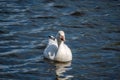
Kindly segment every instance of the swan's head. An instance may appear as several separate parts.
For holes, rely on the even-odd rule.
[[[57,36],[58,41],[65,41],[65,35],[64,31],[58,31]]]

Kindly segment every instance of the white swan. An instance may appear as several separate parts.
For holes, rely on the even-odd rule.
[[[49,42],[45,50],[44,51],[44,57],[49,59],[61,62],[67,62],[72,60],[72,53],[69,47],[65,44],[64,43],[65,39],[65,35],[64,31],[58,31],[56,38],[58,39],[54,39],[50,38],[49,41]]]

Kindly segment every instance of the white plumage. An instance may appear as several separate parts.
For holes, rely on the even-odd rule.
[[[53,36],[50,38],[47,46],[44,51],[44,57],[49,59],[52,60],[58,61],[61,62],[67,62],[72,60],[72,53],[69,47],[64,43],[65,39],[65,35],[64,31],[59,31],[57,34],[56,38],[58,39],[54,39]]]
[[[44,51],[44,57],[49,59],[54,60],[56,54],[58,49],[57,43],[56,39],[52,39],[51,35],[48,41],[48,44]]]

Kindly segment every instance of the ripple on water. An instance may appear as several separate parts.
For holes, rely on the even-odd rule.
[[[20,79],[31,80],[39,80],[39,79],[43,80],[50,79],[48,80],[60,79],[67,80],[65,79],[86,80],[115,80],[119,79],[119,72],[120,53],[119,55],[120,49],[119,34],[120,30],[118,26],[119,26],[119,4],[118,0],[103,1],[99,0],[98,1],[86,0],[68,0],[64,1],[52,0],[24,0],[0,0],[0,16],[0,31],[0,80],[10,80],[8,79],[16,80]],[[47,61],[43,59],[43,51],[47,44],[48,39],[48,35],[56,35],[58,30],[64,30],[66,34],[66,44],[72,49],[73,57],[72,63],[67,64],[57,63],[51,61]]]

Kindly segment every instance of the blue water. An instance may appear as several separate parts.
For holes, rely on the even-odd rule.
[[[120,21],[120,0],[0,0],[0,80],[119,80],[120,78]],[[73,58],[72,62],[68,63],[57,63],[47,60],[43,60],[43,52],[47,44],[48,35],[56,35],[58,30],[64,30],[66,34],[66,43],[71,49],[73,54]]]

